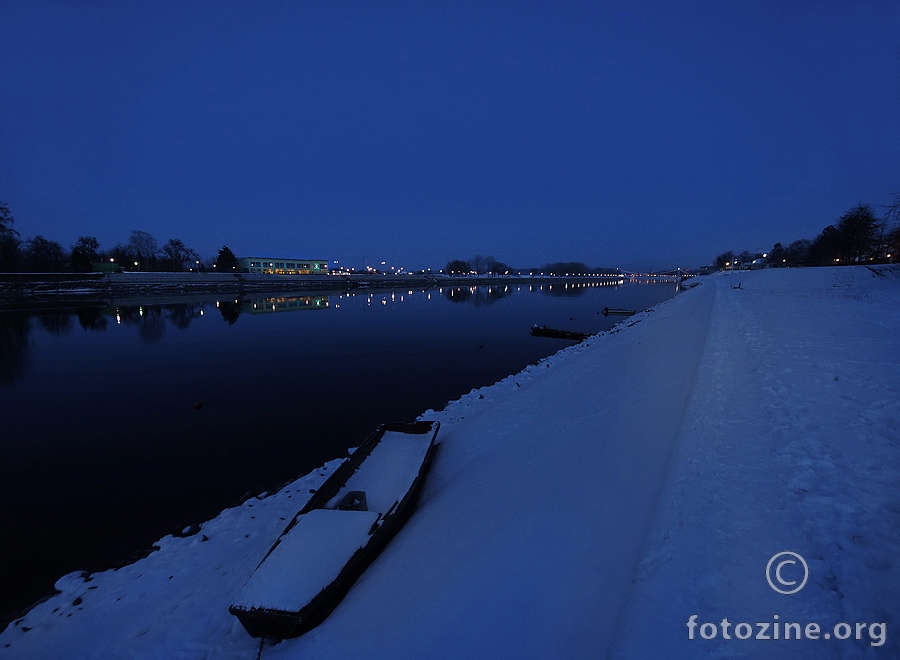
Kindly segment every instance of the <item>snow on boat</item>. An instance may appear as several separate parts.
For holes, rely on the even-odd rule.
[[[337,605],[358,578],[412,514],[437,448],[435,441],[440,422],[384,423],[335,470],[282,532],[229,608],[251,636],[279,639],[299,636],[322,622]]]

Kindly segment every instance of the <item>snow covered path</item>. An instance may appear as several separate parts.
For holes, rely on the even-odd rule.
[[[736,273],[717,278],[715,312],[673,468],[641,564],[639,576],[612,658],[728,657],[777,658],[900,658],[897,634],[875,647],[868,628],[857,629],[857,623],[900,623],[900,311],[900,268],[846,268]],[[778,594],[766,583],[765,563],[780,551],[797,551],[809,565],[809,583],[795,595]],[[819,640],[756,640],[756,622],[818,622],[822,634]],[[700,622],[754,623],[752,640],[724,639],[720,628],[714,640],[688,639],[687,620],[696,613]],[[846,622],[854,629],[850,639],[835,640],[834,624]]]
[[[262,648],[262,658],[370,659],[459,658],[899,658],[891,628],[900,615],[900,268],[854,268],[741,272],[705,278],[701,286],[496,384],[474,392],[423,418],[441,420],[441,446],[417,512],[324,624],[300,638]],[[269,497],[224,512],[193,537],[161,540],[162,550],[131,566],[93,576],[89,583],[74,574],[59,581],[64,593],[40,605],[0,635],[0,658],[255,658],[258,649],[226,608],[282,525],[333,464]],[[700,637],[700,624],[773,622],[819,622],[824,633],[840,622],[889,623],[882,645],[864,627],[860,639],[748,640]],[[806,588],[792,596],[778,594],[766,583],[765,566],[771,556],[786,549],[803,555],[811,570]],[[698,614],[693,641],[685,624]]]

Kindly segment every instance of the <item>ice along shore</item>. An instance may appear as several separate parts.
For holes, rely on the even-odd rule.
[[[779,658],[897,657],[899,647],[891,628],[900,618],[900,294],[900,268],[844,268],[733,273],[706,278],[700,286],[583,343],[421,417],[441,421],[441,451],[415,515],[327,621],[304,637],[261,649],[262,658],[605,658],[756,657]],[[126,568],[88,576],[73,574],[59,579],[59,595],[43,602],[0,634],[0,658],[254,658],[260,650],[226,608],[287,519],[334,467],[333,462],[271,495],[225,511],[190,537],[160,539],[158,552]],[[852,631],[847,639],[737,639],[734,634],[690,639],[687,623],[695,613],[699,622],[817,622],[824,632],[845,621]],[[793,597],[776,593],[766,582],[765,563],[784,549],[803,555],[809,567],[808,584]],[[872,637],[868,623],[888,622],[886,635]]]

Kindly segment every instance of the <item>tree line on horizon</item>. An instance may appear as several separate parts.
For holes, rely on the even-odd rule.
[[[59,243],[39,235],[23,240],[13,227],[14,219],[7,204],[0,201],[0,272],[59,272],[70,270],[77,272],[91,272],[102,264],[105,270],[180,272],[188,270],[227,272],[237,269],[239,261],[232,251],[226,246],[220,249],[215,259],[202,261],[198,253],[177,238],[171,238],[160,247],[155,237],[147,231],[133,230],[127,242],[118,244],[107,250],[101,250],[99,240],[93,236],[82,236],[67,250]]]
[[[760,260],[767,266],[780,267],[846,265],[895,261],[900,253],[900,195],[897,195],[893,204],[889,205],[883,217],[878,219],[870,204],[861,202],[847,211],[833,224],[829,224],[813,239],[799,239],[786,246],[778,241],[768,253],[752,253],[746,250],[738,254],[732,251],[724,252],[716,257],[714,264],[719,269],[738,268]]]
[[[582,262],[572,261],[547,263],[538,268],[514,269],[491,256],[476,255],[471,260],[455,259],[448,262],[445,267],[445,273],[452,275],[466,275],[470,274],[485,275],[499,275],[526,272],[531,275],[537,275],[541,274],[562,276],[567,275],[580,275],[615,272],[615,269],[605,268],[592,268]]]
[[[511,269],[508,265],[496,259],[492,256],[475,255],[472,259],[467,260],[459,259],[455,259],[448,262],[445,267],[445,273],[452,275],[477,274],[483,275],[486,274],[508,274]]]
[[[239,260],[228,246],[222,246],[215,259],[202,260],[197,252],[176,238],[172,238],[160,247],[155,237],[147,231],[133,230],[127,242],[118,244],[107,250],[101,250],[99,240],[93,236],[82,236],[67,250],[59,243],[39,235],[23,240],[13,227],[14,219],[7,204],[0,200],[0,272],[81,272],[121,270],[129,271],[182,272],[186,270],[198,270],[202,272],[230,272],[239,268]],[[455,259],[448,262],[444,272],[451,274],[499,275],[512,273],[514,269],[492,256],[476,255],[469,260]],[[610,269],[593,269],[580,262],[554,262],[526,271],[533,275],[540,274],[560,275],[610,272]]]

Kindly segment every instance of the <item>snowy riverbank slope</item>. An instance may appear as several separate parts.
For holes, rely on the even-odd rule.
[[[441,446],[418,511],[328,620],[302,638],[262,647],[262,658],[476,658],[899,657],[894,630],[900,615],[900,269],[837,268],[723,274],[614,329],[423,417],[442,421]],[[260,649],[226,609],[279,530],[334,463],[272,495],[224,512],[193,536],[160,540],[161,550],[132,566],[84,578],[70,574],[57,584],[63,593],[41,604],[0,634],[0,658],[255,658]],[[689,639],[686,624],[694,613],[699,624],[788,621],[820,623],[823,633],[839,622],[889,623],[883,638],[860,629],[860,639],[744,640],[723,637]],[[798,552],[809,564],[808,585],[794,596],[779,595],[766,584],[765,563],[783,549]]]

